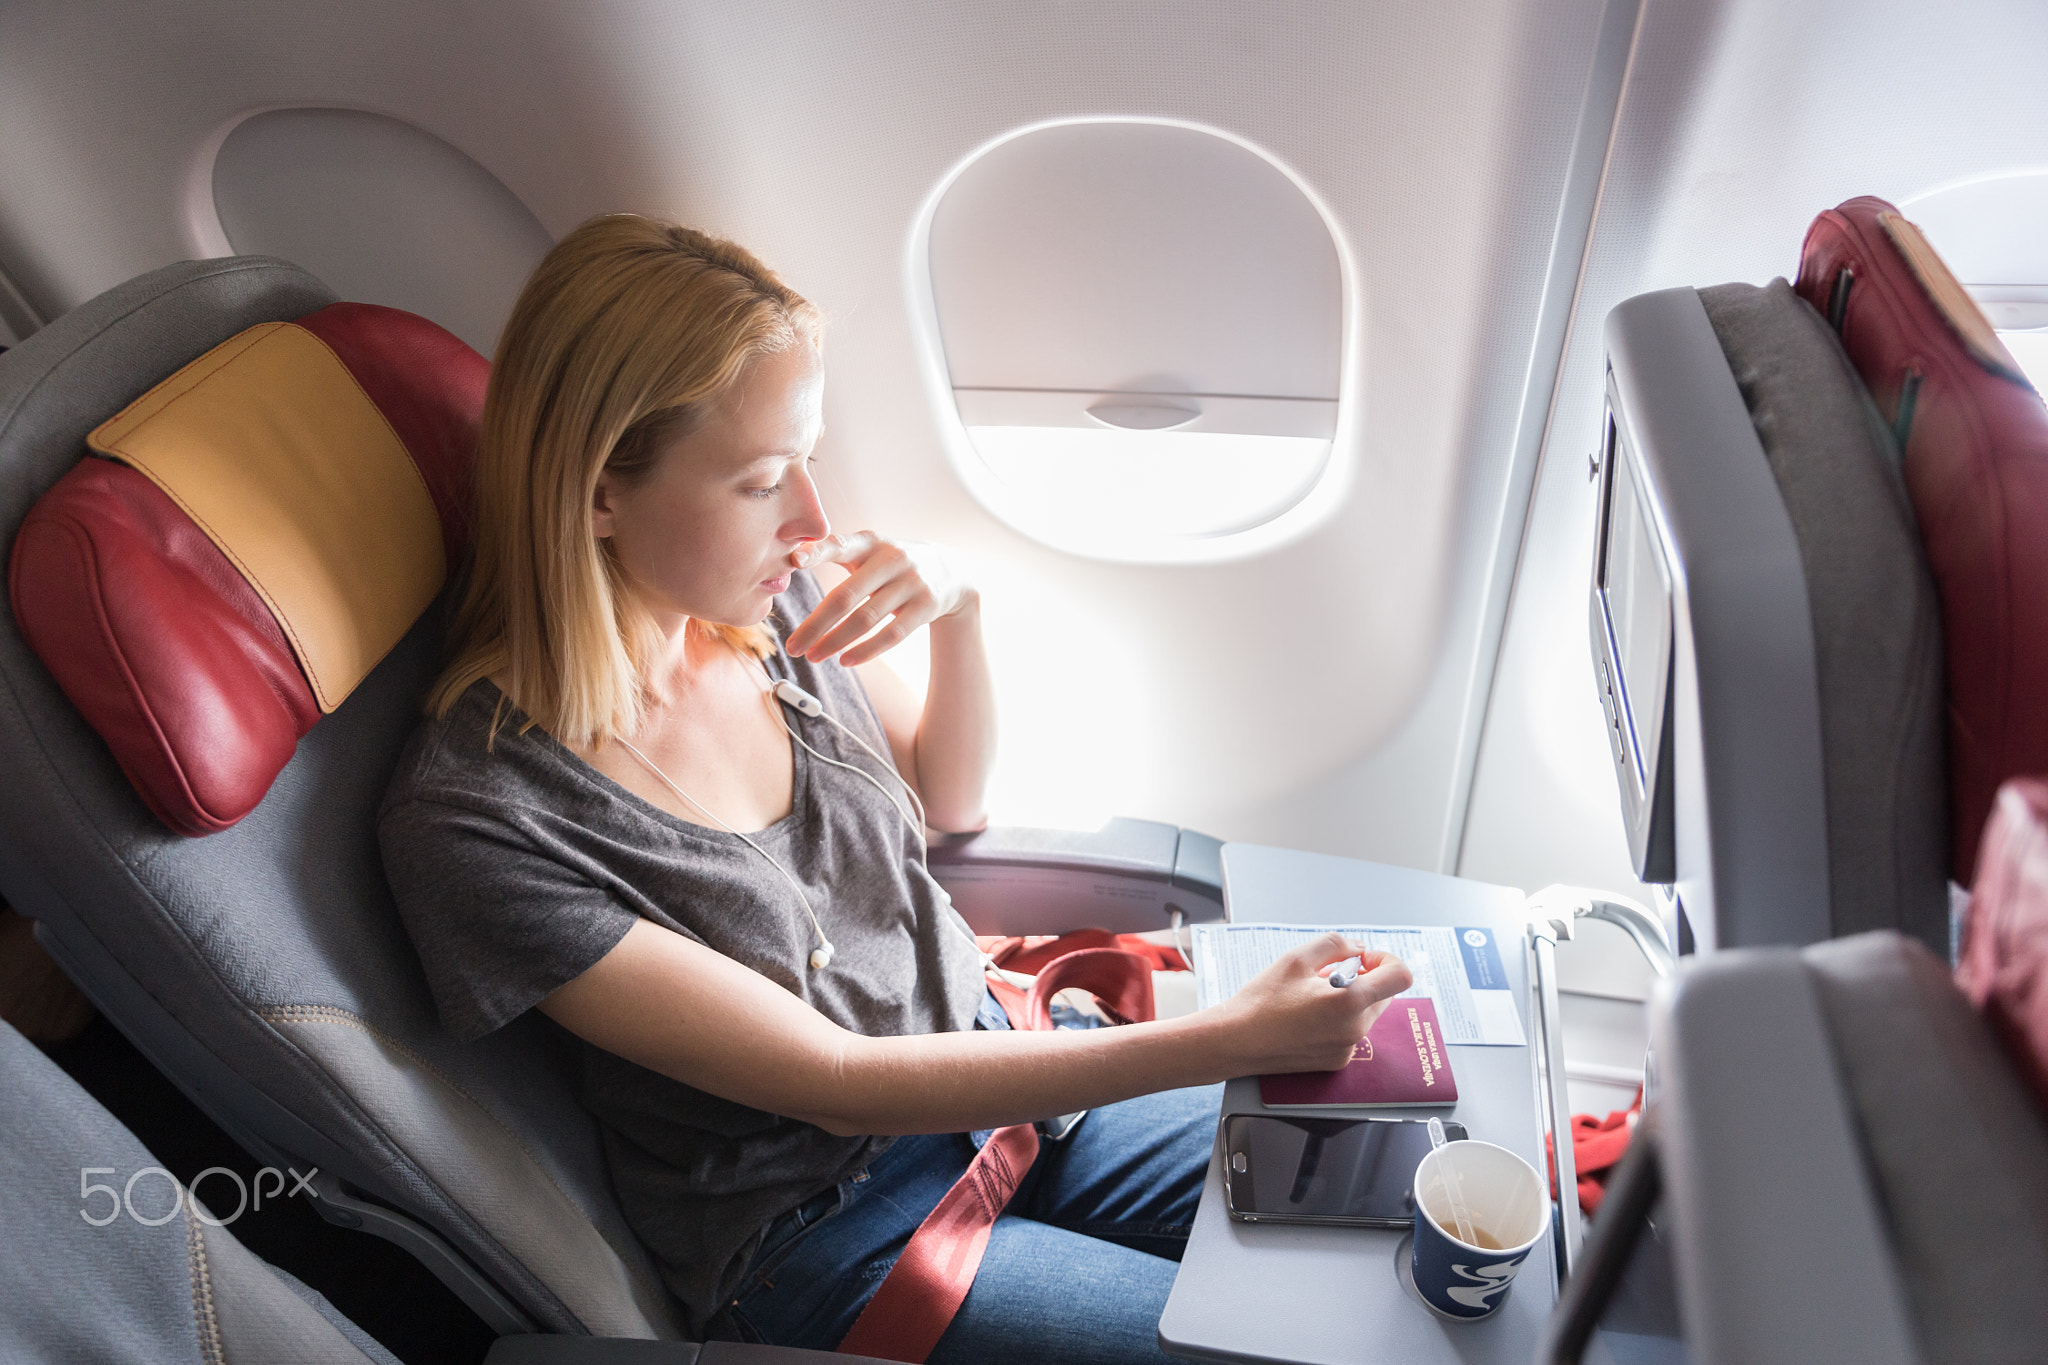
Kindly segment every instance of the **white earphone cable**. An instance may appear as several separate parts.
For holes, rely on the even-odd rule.
[[[914,788],[903,779],[892,764],[882,758],[853,731],[828,713],[820,712],[820,717],[834,726],[897,776],[905,793],[916,808],[915,816],[871,773],[854,765],[822,753],[808,742],[789,722],[781,707],[776,706],[777,715],[793,740],[815,759],[857,775],[874,787],[897,811],[917,840],[920,864],[929,875],[928,854],[923,806]]]
[[[854,772],[875,787],[895,808],[917,839],[920,869],[936,889],[943,893],[944,889],[930,873],[925,811],[920,797],[891,760],[875,750],[859,734],[824,710],[822,702],[790,679],[777,680],[762,667],[771,685],[768,695],[778,715],[793,740],[813,756],[830,765]],[[917,812],[915,819],[872,773],[824,754],[806,741],[790,722],[783,707],[794,709],[806,716],[825,720],[857,745],[897,780]],[[947,922],[971,944],[987,969],[996,969],[992,958],[985,952],[971,927],[946,895]]]
[[[771,864],[795,892],[812,923],[819,946],[809,955],[810,966],[820,971],[830,964],[834,950],[804,889],[783,865],[746,834],[729,826],[672,780],[660,767],[628,741],[621,737],[617,741],[679,797],[724,831],[738,838]]]
[[[919,795],[890,760],[878,752],[855,731],[825,711],[820,701],[791,680],[777,680],[762,666],[770,686],[764,697],[792,740],[819,761],[857,775],[876,789],[893,807],[917,840],[919,869],[937,886],[930,873],[925,811]],[[830,963],[835,951],[804,888],[781,863],[745,833],[732,828],[678,785],[662,768],[622,736],[617,742],[681,799],[722,830],[741,840],[774,867],[795,893],[812,924],[818,945],[808,958],[812,968],[822,970]],[[916,812],[915,816],[880,780],[866,770],[818,751],[795,729],[784,712],[785,705],[828,722],[896,778]],[[981,952],[980,944],[948,900],[949,922]]]

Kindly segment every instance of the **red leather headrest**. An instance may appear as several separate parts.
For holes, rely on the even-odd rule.
[[[1805,239],[1796,289],[1832,325],[1903,449],[1903,473],[1943,605],[1948,697],[1953,876],[1965,879],[1977,862],[1977,843],[2001,781],[2019,774],[2048,772],[2048,631],[2040,623],[2048,595],[2048,413],[1977,309],[1919,235],[1887,202],[1869,197],[1851,200],[1817,217]]]
[[[138,452],[126,463],[91,457],[56,482],[25,518],[11,551],[10,596],[20,630],[67,695],[103,739],[147,806],[172,830],[198,836],[233,826],[259,802],[304,735],[394,640],[359,639],[347,615],[294,621],[288,609],[304,584],[279,576],[275,562],[296,544],[288,538],[258,546],[271,560],[224,553],[222,527],[188,513],[179,483],[143,452],[149,425],[182,403],[183,424],[146,453],[177,458],[206,443],[206,405],[234,382],[231,367],[273,338],[274,324],[244,333],[161,384],[93,434],[133,438]],[[386,635],[410,622],[463,550],[469,478],[489,364],[449,332],[415,315],[372,305],[340,303],[308,315],[290,327],[302,372],[309,354],[330,397],[338,390],[364,428],[387,447],[410,486],[428,540],[412,558],[405,603],[380,602]],[[385,591],[391,574],[374,564],[362,582],[323,588],[329,601]],[[361,451],[331,450],[316,473],[330,480],[355,477]],[[338,639],[344,665],[321,677],[317,635],[322,627]],[[219,452],[200,452],[212,460],[210,496],[233,501],[238,484],[222,477]],[[233,438],[260,442],[277,421],[255,420]],[[290,415],[295,394],[264,391],[272,413]],[[285,564],[296,578],[312,583],[332,566]],[[321,410],[299,425],[317,439],[329,415]]]
[[[1957,973],[1958,984],[1983,1013],[2044,1106],[2048,1108],[2048,784],[2038,779],[2018,779],[2003,785],[1983,836]]]

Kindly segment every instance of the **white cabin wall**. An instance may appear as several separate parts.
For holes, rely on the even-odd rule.
[[[503,182],[556,234],[588,215],[605,162],[605,145],[576,122],[579,106],[553,49],[515,6],[424,5],[372,0],[341,6],[312,3],[167,5],[128,0],[90,6],[28,0],[0,9],[0,253],[9,275],[45,319],[139,273],[202,252],[183,208],[205,141],[234,116],[277,105],[334,105],[383,112],[418,125],[465,151]]]
[[[585,59],[617,72],[621,118],[668,126],[641,144],[636,206],[689,216],[749,241],[834,312],[823,477],[841,522],[875,523],[973,550],[991,586],[988,610],[1005,703],[1006,745],[998,818],[1046,820],[1124,812],[1178,821],[1215,832],[1435,866],[1440,856],[1481,613],[1479,561],[1494,538],[1529,327],[1598,7],[1586,4],[1421,13],[1388,6],[1278,7],[1216,19],[1184,6],[685,10],[630,33],[607,30],[618,51]],[[967,498],[949,473],[929,418],[931,396],[909,369],[901,252],[918,205],[949,168],[989,138],[1038,119],[1123,114],[1188,118],[1242,135],[1280,157],[1327,205],[1352,258],[1363,420],[1348,500],[1329,526],[1259,561],[1174,570],[1106,565],[1047,551],[1006,529]],[[661,57],[688,44],[710,51],[780,52],[775,85],[797,97],[765,100],[759,72],[741,64],[670,82]]]
[[[1586,473],[1601,421],[1605,314],[1625,297],[1660,288],[1794,275],[1805,227],[1818,212],[1861,193],[1901,202],[1939,185],[2005,171],[2048,168],[2048,86],[2038,75],[2048,44],[2048,7],[2011,0],[1929,8],[1905,2],[1739,0],[1718,4],[1647,0],[1525,540],[1458,868],[1468,875],[1532,888],[1557,881],[1634,889],[1591,667],[1587,617],[1595,490]]]

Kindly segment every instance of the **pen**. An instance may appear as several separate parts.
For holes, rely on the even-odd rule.
[[[1339,963],[1328,977],[1329,983],[1333,988],[1346,988],[1355,981],[1362,967],[1362,957],[1354,956]]]

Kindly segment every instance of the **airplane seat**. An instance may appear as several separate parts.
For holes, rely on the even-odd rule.
[[[446,1035],[384,879],[373,816],[441,660],[447,573],[462,555],[464,491],[489,366],[449,333],[409,313],[343,302],[305,270],[273,258],[233,257],[172,265],[109,289],[0,356],[0,510],[12,610],[0,634],[0,891],[94,1004],[210,1117],[261,1161],[310,1175],[323,1217],[392,1240],[426,1264],[497,1333],[509,1359],[559,1359],[581,1338],[616,1357],[637,1338],[683,1344],[682,1313],[616,1203],[597,1125],[578,1100],[579,1045],[538,1011],[465,1045]],[[1118,931],[1221,916],[1215,841],[1168,825],[1124,820],[1091,837],[1003,829],[951,842],[933,864],[984,932],[1059,932],[1045,908],[1093,910]],[[713,1343],[703,1359],[795,1360],[805,1353]]]
[[[1969,882],[1979,835],[2001,781],[2048,770],[2048,648],[2029,611],[2048,583],[2048,410],[1981,312],[1921,233],[1889,204],[1866,196],[1819,215],[1807,233],[1796,284],[1665,290],[1625,301],[1608,318],[1610,429],[1594,586],[1594,652],[1639,873],[1666,885],[1707,947],[1809,942],[1879,927],[1899,928],[1944,957],[1955,953],[1946,881]]]
[[[1984,319],[1916,231],[1880,200],[1853,200],[1815,221],[1796,285],[1667,290],[1629,300],[1609,316],[1610,433],[1595,588],[1596,655],[1619,737],[1630,740],[1631,701],[1668,679],[1671,710],[1643,728],[1674,757],[1655,834],[1676,838],[1675,899],[1704,915],[1710,948],[1660,984],[1652,1007],[1650,1104],[1538,1354],[1546,1362],[1681,1358],[1704,1362],[1984,1362],[2040,1358],[2048,1332],[2048,1187],[2048,898],[2048,787],[2013,780],[1992,801],[1984,783],[2047,766],[2040,716],[2048,679],[2026,609],[2047,585],[2048,415]],[[1975,878],[1958,949],[1926,914],[1936,877]],[[1881,836],[1858,883],[1841,859],[1845,822]],[[1856,885],[1865,907],[1896,906],[1898,923],[1852,934]],[[1861,444],[1861,465],[1840,466],[1817,423]],[[1770,312],[1801,350],[1757,346]],[[1860,794],[1837,783],[1844,754],[1872,785]]]
[[[60,964],[133,1043],[251,1153],[279,1168],[318,1169],[316,1207],[332,1221],[377,1232],[419,1256],[496,1330],[679,1338],[677,1310],[615,1203],[595,1123],[577,1102],[570,1040],[537,1014],[470,1046],[446,1038],[384,882],[372,816],[441,657],[440,580],[452,556],[435,496],[480,408],[485,362],[439,329],[403,313],[343,305],[311,274],[280,260],[244,257],[169,265],[89,300],[0,357],[0,509],[14,612],[0,628],[0,888]],[[297,549],[333,555],[364,505],[348,476],[381,460],[386,482],[407,480],[404,537],[385,540],[368,579],[383,615],[361,620],[276,562],[279,509],[299,515]],[[223,478],[192,418],[233,443],[344,430],[368,443],[298,474],[271,467]],[[247,579],[195,527],[239,517]],[[87,451],[96,436],[128,452],[120,464]],[[296,385],[313,394],[303,411],[278,398]],[[215,401],[239,382],[243,407]],[[297,319],[309,327],[251,333]],[[101,429],[118,413],[132,429]]]
[[[1954,879],[1968,885],[1997,790],[2006,779],[2048,771],[2048,634],[2037,628],[2037,604],[2048,587],[2048,409],[1987,318],[1918,228],[1889,203],[1867,195],[1846,202],[1816,217],[1803,244],[1796,289],[1835,330],[1900,449],[1904,479],[1942,602],[1949,726],[1948,757]]]
[[[292,1360],[314,1365],[399,1365],[395,1358],[315,1291],[252,1254],[229,1229],[244,1207],[212,1208],[180,1195],[172,1178],[134,1135],[11,1026],[0,1022],[0,1088],[9,1098],[0,1109],[0,1183],[9,1193],[8,1235],[0,1240],[0,1277],[8,1288],[0,1311],[0,1357],[11,1361],[192,1362]]]
[[[1889,927],[1948,952],[1940,608],[1898,470],[1896,448],[1831,329],[1782,279],[1760,288],[1742,284],[1658,291],[1623,302],[1608,317],[1609,384],[1591,618],[1594,660],[1636,865],[1644,880],[1671,886],[1685,922],[1666,926],[1682,949],[1808,942]]]
[[[1695,960],[1660,989],[1652,1014],[1652,1049],[1660,1065],[1656,1100],[1610,1190],[1538,1359],[1553,1363],[1643,1358],[1644,1338],[1682,1341],[1694,1361],[1924,1361],[1960,1365],[2039,1358],[2048,1339],[2048,1300],[2034,1290],[2048,1278],[2048,875],[2048,784],[2018,779],[2002,788],[1981,842],[1961,968],[1953,975],[1924,945],[1888,930],[1803,947],[1739,950]]]
[[[1695,960],[1660,990],[1651,1021],[1660,1093],[1609,1188],[1537,1357],[1548,1365],[1663,1358],[1747,1365],[1973,1365],[2038,1358],[2048,1337],[2048,1302],[2036,1290],[2048,1277],[2048,1119],[1987,1026],[1925,946],[1889,930],[1814,945],[1734,950]]]

